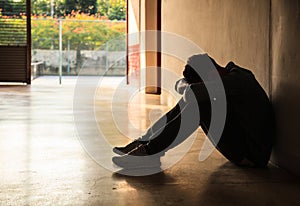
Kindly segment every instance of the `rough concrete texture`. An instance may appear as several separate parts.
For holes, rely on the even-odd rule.
[[[300,103],[300,50],[300,43],[299,39],[300,35],[300,0],[290,0],[286,1],[280,0],[272,0],[272,75],[272,98],[274,107],[276,112],[277,124],[277,129],[278,133],[276,141],[276,146],[274,150],[273,161],[274,161],[283,166],[300,175],[300,165],[298,163],[300,159],[299,148],[300,144],[299,131],[299,121],[300,111],[299,107]]]

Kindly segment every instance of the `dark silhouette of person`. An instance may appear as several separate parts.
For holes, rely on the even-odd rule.
[[[225,67],[218,65],[215,60],[206,54],[199,54],[189,58],[183,72],[184,77],[176,82],[175,88],[177,92],[183,95],[177,104],[150,127],[144,135],[123,147],[115,147],[112,151],[121,156],[115,156],[112,160],[115,164],[124,168],[134,166],[138,167],[141,164],[148,164],[149,167],[153,163],[147,163],[136,161],[136,156],[148,156],[159,154],[158,157],[162,156],[166,151],[175,147],[185,140],[200,126],[214,146],[230,161],[241,166],[245,165],[247,166],[266,167],[270,157],[275,131],[273,110],[271,104],[267,95],[256,79],[252,72],[237,65],[230,61]],[[213,131],[210,131],[212,116],[212,105],[219,102],[225,102],[226,115],[223,125],[220,137],[215,137]],[[213,86],[219,82],[224,89],[224,95],[216,89],[215,89],[212,95],[209,91],[209,87],[218,88]]]

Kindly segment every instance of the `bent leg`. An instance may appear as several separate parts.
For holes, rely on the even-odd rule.
[[[180,116],[181,110],[185,105],[186,103],[181,99],[173,109],[172,109],[164,115],[157,121],[147,130],[146,134],[132,142],[124,147],[117,147],[113,148],[113,151],[117,154],[121,155],[126,154],[141,146],[141,145],[145,145],[148,144],[151,139],[153,139],[159,135],[164,129],[165,125],[167,125],[179,116]]]
[[[199,126],[200,120],[199,105],[196,103],[186,103],[182,100],[174,108],[176,112],[169,114],[173,118],[168,119],[167,124],[155,131],[155,133],[150,137],[150,141],[147,145],[148,152],[151,154],[155,154],[164,150],[174,148],[188,138]]]
[[[142,141],[146,141],[146,142],[158,136],[163,130],[165,126],[169,124],[180,115],[182,108],[184,108],[186,104],[183,100],[182,98],[173,108],[157,120],[152,126],[148,128],[147,132],[138,140]]]

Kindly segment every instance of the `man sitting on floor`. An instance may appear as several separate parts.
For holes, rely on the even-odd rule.
[[[250,165],[260,167],[266,167],[270,157],[274,135],[274,119],[271,105],[267,95],[255,78],[252,72],[238,66],[231,61],[224,67],[217,64],[214,59],[205,54],[200,54],[189,58],[183,72],[184,79],[179,80],[176,84],[176,90],[183,96],[176,105],[149,128],[145,134],[141,137],[124,147],[116,147],[112,150],[121,156],[112,157],[115,164],[124,168],[133,166],[138,167],[141,163],[130,157],[143,156],[150,156],[160,153],[162,156],[168,150],[175,147],[189,137],[200,126],[217,149],[230,161],[238,165]],[[225,91],[226,110],[227,110],[224,128],[220,138],[209,135],[209,130],[211,125],[212,105],[213,101],[219,101],[217,91],[214,97],[208,92],[207,85],[213,85],[218,78],[215,78],[211,69],[217,70]]]

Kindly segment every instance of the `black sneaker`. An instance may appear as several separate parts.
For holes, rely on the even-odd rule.
[[[122,155],[130,153],[132,151],[140,146],[144,144],[144,142],[137,140],[134,141],[124,147],[115,147],[113,148],[113,152],[119,155]]]
[[[113,163],[118,166],[126,169],[143,168],[160,168],[161,164],[160,160],[160,156],[156,155],[149,155],[144,145],[140,145],[140,146],[133,150],[129,153],[126,155],[115,157],[112,158]]]

